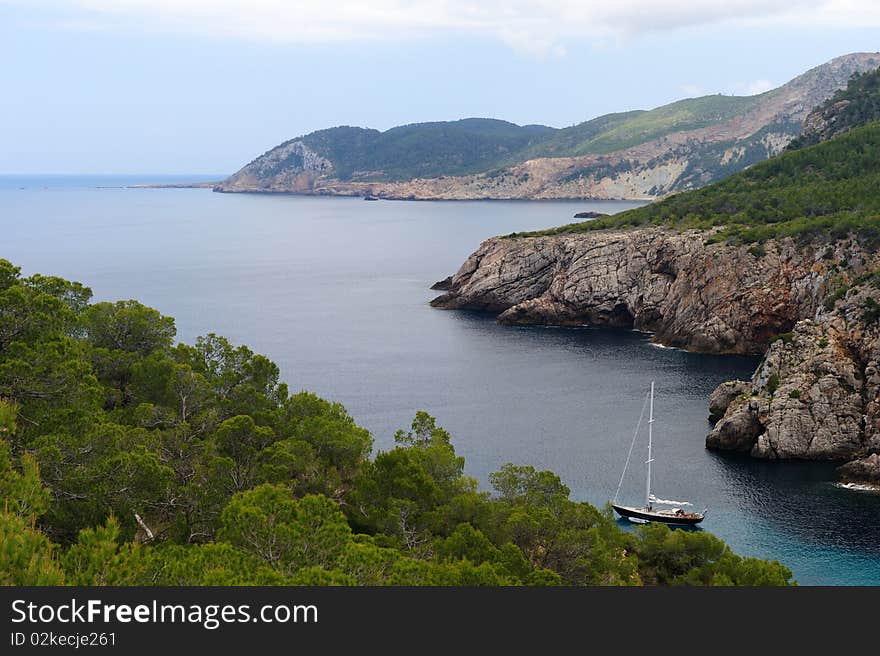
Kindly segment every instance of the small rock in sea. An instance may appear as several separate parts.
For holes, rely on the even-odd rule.
[[[599,212],[591,211],[587,211],[585,212],[580,212],[575,214],[574,218],[594,219],[606,216],[608,214]]]

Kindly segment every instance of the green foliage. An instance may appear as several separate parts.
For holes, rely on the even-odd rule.
[[[0,438],[0,498],[3,502],[3,511],[22,518],[32,518],[44,514],[49,507],[50,499],[49,491],[44,488],[40,477],[39,466],[36,460],[32,454],[23,454],[20,459],[20,472],[13,467],[10,445]]]
[[[715,583],[725,581],[781,582],[773,564],[743,562],[712,541],[687,546],[690,559],[673,571],[661,552],[687,538],[641,548],[639,538],[618,528],[610,512],[570,500],[568,488],[551,472],[507,464],[490,478],[497,495],[480,491],[453,447],[451,436],[426,412],[417,412],[408,430],[396,431],[394,448],[371,457],[372,437],[341,406],[304,391],[290,396],[275,363],[212,333],[190,345],[174,344],[174,321],[134,301],[89,305],[87,288],[54,277],[21,278],[19,269],[0,259],[0,585],[480,585],[639,584],[649,582]]]
[[[271,568],[289,575],[302,567],[320,567],[328,569],[338,560],[351,536],[351,530],[339,507],[324,496],[309,495],[297,500],[285,487],[263,484],[248,491],[235,495],[222,513],[220,538],[265,561]]]
[[[798,390],[793,390],[789,392],[789,398],[794,399],[800,399],[801,395],[800,391]]]
[[[684,229],[718,230],[709,241],[728,240],[739,243],[754,243],[781,237],[810,238],[839,238],[854,233],[870,246],[880,240],[880,195],[874,193],[880,184],[880,123],[873,123],[812,147],[787,152],[704,188],[671,196],[659,202],[596,220],[520,235],[529,236],[576,233],[609,228],[622,228],[650,225],[666,225]]]
[[[564,157],[608,153],[640,144],[677,132],[719,124],[747,111],[760,101],[761,96],[739,97],[719,94],[683,100],[647,111],[640,110],[606,115],[560,130],[540,125],[521,126],[493,119],[470,118],[457,121],[424,123],[399,126],[383,132],[347,126],[343,126],[317,131],[297,139],[332,163],[337,176],[344,180],[406,180],[414,178],[485,173],[491,178],[509,175],[506,167],[537,157]],[[284,170],[301,170],[305,162],[300,154],[293,153],[261,171],[261,175],[273,176]],[[745,160],[735,163],[737,170],[753,162]],[[529,178],[525,173],[520,184]]]
[[[837,301],[843,299],[850,288],[848,285],[840,285],[827,295],[823,301],[823,306],[826,311],[833,311]]]
[[[18,516],[0,509],[0,585],[9,586],[20,586],[31,585],[36,586],[59,585],[64,582],[64,574],[54,559],[53,546],[48,538],[34,527],[32,523]]]
[[[81,530],[75,543],[61,555],[60,563],[65,573],[65,582],[69,585],[143,585],[146,580],[146,562],[142,548],[139,544],[130,542],[119,544],[120,534],[119,525],[115,517],[110,517],[104,525]]]
[[[281,585],[288,584],[288,580],[281,574],[267,565],[263,560],[238,549],[227,543],[216,542],[196,545],[162,544],[144,551],[144,579],[152,584],[174,586],[196,585],[200,586],[247,585]]]
[[[758,102],[759,96],[738,97],[718,94],[682,100],[650,110],[607,115],[557,132],[539,146],[530,151],[531,156],[548,156],[549,152],[556,156],[575,156],[596,153],[607,153],[647,142],[675,132],[696,129],[721,123],[748,110]]]
[[[147,356],[156,351],[169,349],[176,333],[173,319],[161,315],[156,311],[133,300],[111,303],[103,302],[89,306],[83,314],[83,323],[90,342],[97,349],[119,350]]]
[[[766,385],[767,392],[772,396],[776,391],[779,387],[780,383],[780,378],[778,374],[774,373],[775,374],[771,374]]]
[[[853,76],[845,89],[840,90],[813,111],[812,115],[820,119],[823,127],[817,130],[803,134],[791,142],[788,147],[791,150],[814,145],[830,137],[869,123],[880,120],[880,69],[868,72],[858,73]]]
[[[791,571],[777,563],[736,556],[722,541],[708,533],[671,530],[662,525],[652,524],[640,528],[635,548],[640,562],[640,570],[647,585],[785,585],[791,578]]]
[[[312,133],[301,138],[305,144],[332,162],[336,173],[342,179],[379,179],[394,180],[475,173],[492,169],[515,160],[514,154],[540,141],[556,130],[543,126],[520,126],[498,120],[473,118],[457,121],[414,124],[396,127],[384,132],[351,127],[338,127]],[[284,161],[279,167],[294,167],[302,162]]]
[[[674,195],[660,202],[597,220],[531,233],[523,236],[575,233],[600,229],[652,225],[664,225],[705,230],[724,227],[710,238],[710,243],[726,240],[742,243],[759,243],[771,238],[792,237],[803,239],[841,237],[854,232],[874,247],[880,239],[880,196],[875,193],[880,179],[880,70],[854,76],[847,87],[817,109],[832,128],[795,139],[785,153],[764,162],[746,161],[749,168],[722,181],[694,191]],[[762,247],[758,244],[748,251],[757,257],[763,254]]]
[[[795,333],[791,332],[785,332],[777,335],[770,340],[770,343],[773,343],[777,341],[781,341],[785,344],[789,344],[793,342],[795,338]]]

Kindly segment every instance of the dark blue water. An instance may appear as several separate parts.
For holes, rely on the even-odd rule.
[[[557,471],[577,498],[601,505],[613,496],[649,382],[657,381],[654,492],[665,498],[687,498],[711,508],[704,527],[727,541],[740,553],[781,560],[794,570],[798,582],[810,584],[880,584],[880,496],[834,488],[832,466],[813,463],[767,463],[715,454],[704,450],[708,393],[723,379],[751,376],[755,358],[698,355],[652,345],[647,336],[632,331],[504,327],[485,314],[431,310],[429,285],[453,272],[486,236],[568,223],[577,210],[619,211],[631,203],[390,202],[255,195],[220,195],[206,190],[126,189],[135,182],[185,182],[185,175],[132,178],[0,178],[0,254],[32,272],[52,273],[89,283],[98,299],[136,298],[176,318],[181,340],[214,330],[274,358],[293,390],[308,389],[344,403],[358,421],[373,432],[378,449],[390,447],[394,430],[408,425],[416,409],[428,410],[452,433],[458,452],[466,457],[468,472],[486,485],[488,474],[509,461]],[[622,491],[622,500],[636,502],[643,496],[643,442]]]

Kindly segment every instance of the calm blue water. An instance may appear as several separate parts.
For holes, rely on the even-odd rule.
[[[744,554],[777,559],[790,566],[803,584],[880,584],[880,495],[841,490],[831,485],[833,466],[811,463],[767,463],[715,454],[704,450],[708,393],[723,379],[750,376],[756,359],[699,355],[653,346],[645,335],[629,331],[504,327],[486,315],[430,309],[430,284],[452,273],[485,237],[570,222],[575,212],[590,209],[613,212],[633,205],[625,203],[390,202],[255,195],[223,195],[204,190],[125,189],[125,185],[143,182],[182,182],[187,176],[134,177],[0,177],[0,254],[28,272],[52,273],[88,283],[99,300],[136,298],[176,318],[180,338],[187,341],[212,330],[267,354],[279,364],[292,389],[308,389],[341,402],[375,435],[377,448],[389,448],[394,430],[408,425],[416,409],[428,410],[451,432],[470,473],[486,485],[488,474],[509,461],[557,471],[577,498],[601,505],[613,495],[649,381],[657,381],[655,491],[665,498],[688,498],[711,508],[704,525]],[[636,464],[625,484],[622,499],[638,502],[643,492],[642,468]]]

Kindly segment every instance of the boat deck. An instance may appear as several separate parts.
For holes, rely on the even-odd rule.
[[[704,514],[688,512],[679,509],[655,509],[653,508],[621,506],[612,504],[612,506],[618,514],[629,519],[636,519],[644,521],[652,521],[670,524],[694,525],[700,522],[704,519]]]

